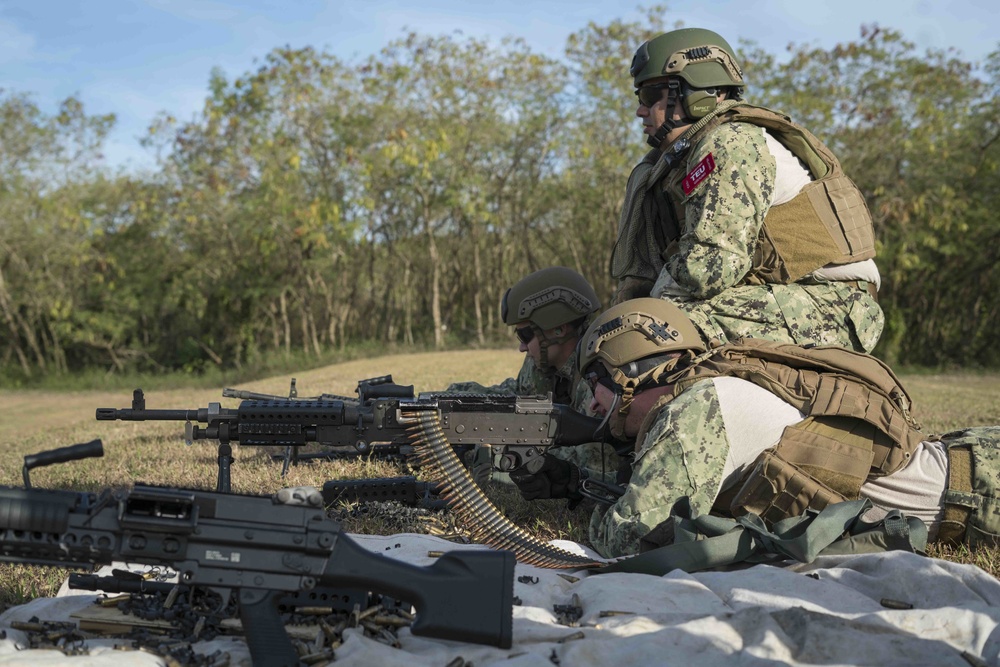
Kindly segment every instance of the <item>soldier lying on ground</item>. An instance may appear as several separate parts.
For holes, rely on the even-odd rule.
[[[920,519],[928,526],[929,538],[973,545],[1000,539],[1000,427],[969,428],[936,438],[922,435],[909,414],[909,399],[890,370],[873,357],[836,347],[810,349],[764,341],[741,341],[706,352],[698,333],[680,309],[665,300],[646,298],[621,303],[596,318],[581,342],[580,370],[595,392],[594,409],[607,416],[612,431],[635,441],[627,492],[613,505],[595,508],[589,535],[596,550],[609,557],[636,553],[663,544],[661,527],[679,502],[688,504],[691,515],[739,516],[753,511],[769,524],[841,501],[868,498],[874,506],[863,519],[877,521],[893,508]],[[550,456],[537,474],[512,476],[525,498],[577,498],[581,469]]]

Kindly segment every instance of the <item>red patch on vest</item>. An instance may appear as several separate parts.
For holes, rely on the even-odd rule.
[[[693,168],[685,177],[682,182],[682,188],[685,195],[690,195],[697,186],[715,169],[715,165],[713,157],[710,152],[706,157]]]

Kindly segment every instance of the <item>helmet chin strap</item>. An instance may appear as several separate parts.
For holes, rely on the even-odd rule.
[[[678,83],[676,86],[672,85],[668,88],[666,104],[667,110],[666,118],[653,135],[647,136],[646,142],[653,148],[658,149],[663,149],[668,134],[685,121],[675,122],[672,117],[674,108],[677,106],[677,102],[681,100],[683,93],[681,84]]]
[[[677,127],[678,123],[671,118],[667,118],[660,126],[654,134],[647,137],[646,141],[652,148],[661,149],[665,143],[667,135]]]
[[[613,415],[617,414],[617,408],[621,395],[615,391],[613,402],[606,412],[603,419],[595,430],[594,435],[595,440],[603,443],[606,439],[606,434],[610,432],[614,434],[615,427],[608,428],[610,420]]]

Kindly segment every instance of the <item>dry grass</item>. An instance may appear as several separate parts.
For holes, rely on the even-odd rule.
[[[0,392],[0,414],[4,415],[0,437],[0,485],[20,486],[24,454],[102,438],[106,456],[34,470],[31,478],[36,487],[88,489],[128,485],[138,481],[214,490],[216,481],[216,446],[205,441],[188,448],[182,443],[180,422],[97,422],[93,415],[96,407],[129,407],[132,395],[95,389],[91,392]],[[521,358],[518,352],[480,350],[391,356],[354,361],[296,374],[299,396],[329,393],[352,395],[357,380],[392,373],[396,382],[415,385],[416,392],[438,390],[453,381],[473,379],[488,384],[504,379],[519,369]],[[1000,423],[1000,374],[911,375],[904,377],[927,433],[948,431],[957,427]],[[270,460],[268,451],[236,447],[231,483],[235,492],[266,493],[289,485],[319,485],[329,479],[395,476],[402,473],[397,465],[374,461],[325,461],[294,467],[286,478],[280,477],[280,466]],[[585,506],[569,512],[562,501],[526,504],[512,488],[494,484],[489,492],[504,514],[542,539],[566,538],[585,542],[590,513]],[[403,508],[373,509],[363,512],[347,507],[335,510],[348,531],[387,534],[405,531],[463,532],[446,513]],[[35,597],[54,594],[65,577],[65,571],[0,564],[0,609]],[[235,407],[237,400],[221,398],[221,387],[215,390],[174,390],[148,393],[147,408],[198,408],[214,401]],[[962,549],[934,549],[933,556],[975,564],[996,575],[1000,570],[1000,551],[981,550],[972,554]],[[290,377],[280,376],[239,387],[260,392],[286,394]]]

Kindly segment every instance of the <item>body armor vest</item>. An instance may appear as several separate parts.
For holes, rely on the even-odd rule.
[[[836,156],[808,130],[795,124],[785,115],[744,103],[739,103],[720,114],[703,128],[687,138],[693,146],[721,124],[729,122],[746,122],[764,128],[804,163],[813,179],[790,201],[769,208],[760,231],[751,269],[743,280],[744,284],[789,284],[826,265],[841,265],[875,258],[875,239],[872,219],[861,191],[844,173]],[[684,226],[686,197],[680,187],[686,170],[673,168],[660,184],[647,191],[646,213],[648,224],[658,225],[665,242],[662,246],[664,260],[676,252],[677,225]]]
[[[702,355],[694,364],[672,374],[667,380],[675,385],[674,396],[701,379],[723,376],[739,377],[770,391],[807,415],[806,420],[786,427],[778,444],[762,453],[731,492],[720,495],[716,508],[736,516],[753,511],[770,523],[839,501],[858,499],[861,485],[869,479],[891,474],[904,466],[923,437],[910,413],[910,399],[893,372],[877,358],[836,346],[823,346],[811,348],[756,339],[742,339]]]

